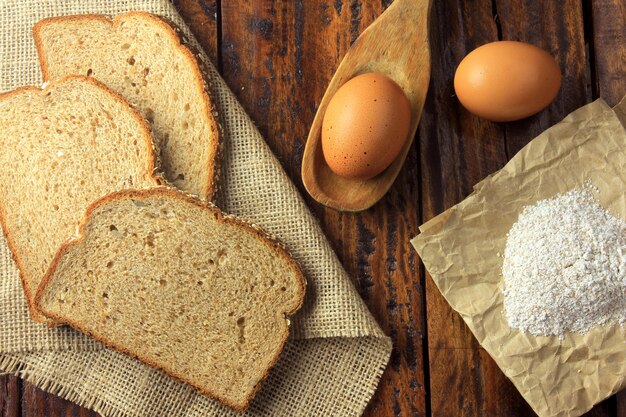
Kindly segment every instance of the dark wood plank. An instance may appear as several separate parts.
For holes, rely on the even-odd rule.
[[[561,120],[569,113],[592,100],[589,80],[587,74],[587,57],[585,49],[583,9],[579,0],[569,0],[561,2],[538,2],[531,0],[497,0],[493,2],[498,18],[497,22],[502,40],[512,40],[526,42],[542,48],[555,57],[561,69],[562,82],[559,94],[549,107],[536,115],[521,121],[503,124],[508,158],[512,157],[535,136]]]
[[[219,4],[218,0],[172,0],[174,5],[186,23],[192,31],[195,37],[216,67],[219,65],[218,58],[218,30]]]
[[[50,410],[46,410],[46,400],[49,395],[39,389],[34,385],[23,380],[22,391],[22,397],[21,401],[23,417],[51,415]]]
[[[285,169],[305,196],[300,177],[301,159],[304,143],[317,106],[336,67],[352,40],[384,10],[380,1],[303,1],[283,2],[230,0],[222,3],[222,40],[223,76],[258,126]],[[426,415],[426,389],[424,381],[422,293],[415,256],[407,241],[418,231],[418,161],[414,150],[389,195],[372,209],[360,214],[342,214],[323,208],[308,198],[309,204],[320,219],[322,226],[366,302],[387,333],[394,339],[395,349],[379,389],[366,412],[368,416]]]
[[[595,78],[596,95],[603,98],[609,105],[614,106],[626,95],[626,82],[624,76],[626,72],[626,3],[622,0],[593,0],[589,3],[593,6],[589,10],[591,17],[590,21],[592,25],[591,48],[594,59],[593,63]]]
[[[615,396],[616,398],[616,417],[626,417],[626,392],[622,391]]]
[[[508,159],[539,133],[588,100],[584,38],[582,7],[575,1],[557,4],[552,2],[487,0],[474,2],[445,1],[434,5],[431,35],[434,61],[431,88],[420,130],[422,177],[422,205],[425,221],[457,203],[470,193],[473,185],[505,164]],[[460,106],[454,95],[452,84],[455,69],[462,58],[476,46],[499,39],[519,40],[535,44],[551,52],[564,69],[563,88],[554,103],[546,110],[537,115],[519,122],[503,124],[490,123],[471,115]],[[499,416],[533,415],[532,411],[509,381],[478,345],[457,314],[450,309],[430,278],[426,284],[432,415]],[[597,407],[594,415],[607,415],[610,404]]]
[[[21,385],[21,380],[14,376],[4,375],[0,377],[0,416],[5,417],[21,417],[20,399]]]
[[[452,312],[430,278],[420,277],[419,264],[407,241],[417,233],[417,225],[462,200],[471,190],[472,185],[499,168],[537,133],[558,121],[570,111],[599,94],[613,105],[624,95],[624,37],[625,5],[617,0],[593,0],[582,5],[572,0],[565,3],[491,0],[472,2],[446,1],[434,2],[432,30],[433,67],[430,91],[418,138],[394,187],[381,203],[361,215],[340,214],[308,200],[342,261],[376,318],[393,338],[395,348],[380,387],[366,411],[366,416],[451,415],[468,416],[533,415],[526,403],[478,344],[457,314]],[[223,75],[260,128],[292,179],[305,195],[299,176],[303,145],[317,105],[336,66],[354,38],[392,1],[327,0],[285,2],[230,0],[173,0],[214,63],[223,67]],[[553,53],[566,70],[561,93],[548,110],[524,121],[500,125],[482,121],[463,110],[454,97],[452,79],[456,65],[470,49],[499,37],[532,42]],[[97,415],[11,377],[0,377],[0,416],[93,416]],[[626,416],[626,393],[597,405],[587,416]],[[588,48],[593,59],[586,75],[583,22],[592,22]],[[423,308],[428,312],[428,331],[425,335]],[[582,8],[592,15],[590,19],[582,19]]]
[[[620,0],[593,0],[587,4],[592,6],[586,9],[587,17],[586,21],[590,22],[591,32],[589,49],[594,60],[590,63],[593,68],[594,82],[594,98],[602,97],[609,105],[614,106],[626,95],[626,40],[626,3]],[[616,417],[626,417],[626,391],[622,391],[615,396],[615,406]]]
[[[45,392],[33,385],[27,382],[22,382],[23,391],[21,401],[21,416],[26,417],[97,417],[98,414],[54,395]]]
[[[502,167],[506,161],[506,153],[503,127],[474,117],[461,107],[454,95],[453,79],[456,66],[469,51],[482,44],[497,39],[497,29],[493,19],[491,1],[463,2],[449,1],[433,2],[431,36],[432,66],[430,89],[419,130],[420,160],[422,168],[422,208],[424,222],[457,203],[470,193],[473,185],[490,173]],[[491,359],[482,350],[458,314],[452,311],[429,276],[426,280],[431,411],[433,416],[500,416],[531,415],[530,409]]]

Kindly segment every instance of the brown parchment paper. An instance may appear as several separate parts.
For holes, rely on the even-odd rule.
[[[596,328],[585,335],[567,333],[561,341],[559,337],[537,337],[509,328],[505,317],[501,289],[501,267],[507,233],[524,206],[583,185],[586,180],[591,180],[600,190],[599,199],[602,205],[621,218],[626,218],[626,132],[615,112],[602,101],[598,100],[577,110],[530,142],[501,170],[476,185],[472,194],[462,202],[421,226],[421,233],[411,241],[436,284],[453,309],[459,313],[480,343],[537,413],[541,416],[578,416],[603,399],[626,387],[626,331],[619,325]],[[623,113],[626,103],[624,99],[616,110]]]
[[[278,363],[244,416],[360,416],[373,393],[391,352],[391,341],[381,330],[360,298],[313,216],[252,122],[203,52],[198,57],[208,66],[208,76],[224,133],[224,152],[218,205],[224,210],[251,220],[285,242],[307,276],[307,293],[303,307],[293,318],[290,338]],[[110,417],[159,416],[235,416],[239,415],[148,366],[106,348],[99,343],[67,327],[52,329],[34,322],[29,318],[17,271],[4,241],[0,237],[0,371],[18,375],[51,392]],[[34,23],[46,17],[64,15],[92,13],[112,15],[133,10],[142,10],[166,17],[178,25],[192,45],[202,50],[171,3],[165,0],[0,0],[0,91],[7,91],[22,85],[38,85],[42,82],[31,30]]]

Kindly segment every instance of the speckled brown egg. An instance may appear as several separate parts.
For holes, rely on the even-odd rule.
[[[407,139],[410,126],[410,103],[402,89],[391,79],[381,74],[367,73],[353,78],[344,84],[331,99],[324,115],[322,126],[322,148],[325,160],[332,171],[338,175],[349,178],[368,179],[374,177],[382,172],[391,164],[401,151]]]
[[[527,117],[543,109],[553,101],[559,91],[561,80],[560,68],[554,58],[542,49],[526,43],[509,41],[501,41],[486,44],[474,50],[463,59],[457,68],[454,80],[454,87],[458,98],[465,108],[477,115],[492,121],[512,121]]]

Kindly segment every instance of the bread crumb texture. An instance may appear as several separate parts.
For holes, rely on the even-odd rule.
[[[24,87],[0,96],[0,213],[13,255],[21,272],[27,297],[30,301],[60,245],[72,236],[88,205],[98,198],[117,190],[135,187],[155,186],[157,181],[152,177],[154,166],[154,155],[149,130],[139,115],[120,98],[94,81],[85,77],[70,77],[48,85],[44,91],[34,87]]]
[[[300,307],[304,293],[304,281],[298,266],[284,251],[254,229],[235,219],[223,217],[217,209],[207,207],[181,193],[166,189],[122,192],[103,199],[94,205],[81,229],[82,238],[63,248],[39,298],[39,305],[48,314],[72,325],[120,350],[124,351],[192,385],[202,392],[238,409],[244,409],[277,358],[289,333],[289,322],[286,316]]]
[[[53,80],[68,74],[81,74],[96,78],[127,99],[147,120],[151,125],[159,153],[161,165],[167,180],[176,187],[204,198],[211,198],[215,190],[216,160],[218,149],[218,136],[217,125],[212,112],[212,105],[198,64],[192,53],[182,45],[174,29],[157,17],[143,12],[133,12],[117,16],[113,21],[101,16],[86,15],[44,19],[35,26],[34,33],[45,78]]]

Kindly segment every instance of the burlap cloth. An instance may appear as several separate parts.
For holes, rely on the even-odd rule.
[[[245,414],[252,416],[359,416],[373,393],[391,352],[391,343],[378,326],[358,295],[315,220],[250,119],[203,53],[201,58],[207,63],[214,94],[224,132],[223,174],[218,204],[223,210],[250,219],[284,241],[301,265],[308,279],[307,296],[303,307],[292,320],[292,333],[279,362]],[[4,241],[0,245],[0,368],[3,372],[15,374],[51,392],[108,416],[228,416],[237,414],[153,369],[113,351],[69,328],[49,329],[30,320],[17,272]],[[131,0],[127,1],[99,0],[73,1],[0,0],[0,92],[22,85],[38,85],[42,82],[31,30],[33,24],[42,18],[59,15],[96,13],[112,15],[132,10],[143,10],[167,17],[180,26],[192,44],[201,50],[173,6],[166,0]]]

